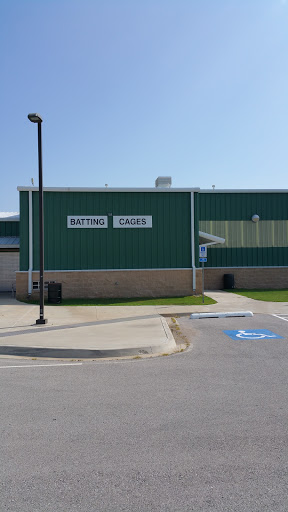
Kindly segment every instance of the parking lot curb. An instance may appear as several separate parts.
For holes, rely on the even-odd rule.
[[[190,315],[190,319],[214,318],[237,317],[251,317],[253,316],[253,312],[249,311],[242,311],[238,312],[225,312],[205,313],[193,313]]]

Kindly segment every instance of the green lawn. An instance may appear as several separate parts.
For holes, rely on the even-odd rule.
[[[253,289],[249,290],[245,289],[235,289],[231,290],[225,290],[225,291],[233,293],[240,295],[257,300],[263,301],[276,302],[288,302],[288,289],[281,289],[277,290],[273,289]]]
[[[60,306],[127,306],[172,305],[202,305],[202,296],[187,296],[185,297],[154,298],[146,298],[100,299],[67,299],[63,300],[61,304],[58,304]],[[205,296],[204,305],[207,305],[217,303],[213,299]],[[26,300],[27,303],[36,304],[40,303],[37,301],[32,301]],[[57,304],[50,304],[45,302],[45,304],[49,305],[58,305]]]

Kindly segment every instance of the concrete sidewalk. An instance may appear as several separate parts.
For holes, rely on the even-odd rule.
[[[48,324],[41,326],[34,325],[39,315],[39,306],[25,304],[5,295],[0,296],[0,356],[10,355],[15,356],[81,359],[87,358],[135,356],[147,354],[171,353],[177,350],[176,344],[166,321],[164,317],[189,315],[193,312],[253,311],[253,313],[288,314],[288,303],[272,303],[257,301],[222,291],[207,291],[207,295],[218,301],[217,304],[206,306],[89,306],[49,306],[45,307],[45,316],[48,320]]]
[[[288,302],[265,302],[252,299],[239,295],[220,290],[205,291],[205,295],[217,301],[216,304],[209,305],[187,306],[159,306],[155,307],[157,312],[162,315],[169,316],[177,314],[179,315],[184,314],[204,312],[222,312],[247,311],[251,311],[255,314],[288,314]]]
[[[133,356],[148,354],[170,353],[176,350],[176,345],[166,320],[157,313],[153,307],[133,307],[83,307],[49,306],[45,307],[45,316],[48,320],[47,324],[40,326],[35,325],[36,320],[39,316],[39,306],[25,304],[11,299],[6,301],[1,298],[0,303],[0,355],[8,355],[34,357],[69,358],[75,359]]]

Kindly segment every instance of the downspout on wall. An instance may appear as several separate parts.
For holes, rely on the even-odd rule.
[[[193,294],[197,293],[196,292],[196,276],[195,257],[195,234],[194,213],[195,215],[194,208],[195,204],[194,197],[194,192],[191,192],[191,256],[192,274],[192,278]]]

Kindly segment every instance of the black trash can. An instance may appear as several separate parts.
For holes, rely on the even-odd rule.
[[[62,302],[62,284],[60,283],[48,283],[48,302],[51,303],[58,304]]]
[[[224,289],[234,289],[235,285],[234,284],[234,274],[224,274]]]

